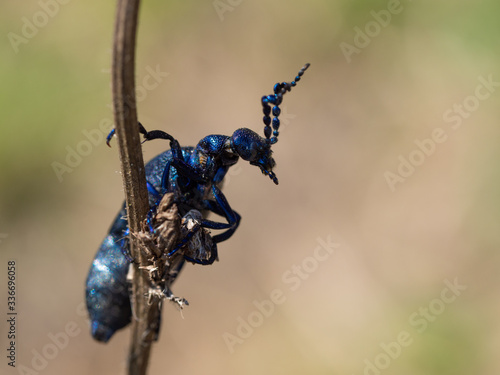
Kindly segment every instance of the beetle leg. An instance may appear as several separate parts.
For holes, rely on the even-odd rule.
[[[207,209],[221,216],[225,217],[228,223],[220,223],[208,220],[204,220],[202,223],[202,227],[213,229],[227,229],[226,231],[220,234],[213,236],[214,243],[218,243],[226,240],[231,237],[239,225],[241,217],[236,211],[232,210],[223,193],[216,185],[212,185],[212,191],[215,201],[208,200],[204,201]]]

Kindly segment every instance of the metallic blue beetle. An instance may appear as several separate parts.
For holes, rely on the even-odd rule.
[[[212,212],[225,218],[226,222],[219,222],[203,219],[200,223],[201,228],[225,231],[212,237],[213,244],[209,257],[192,257],[185,254],[170,269],[165,277],[172,284],[186,261],[204,265],[212,264],[217,258],[217,249],[216,244],[229,238],[238,227],[241,217],[237,212],[232,209],[219,187],[229,168],[241,158],[260,168],[263,174],[267,175],[278,185],[278,180],[273,170],[275,162],[272,156],[271,146],[278,140],[280,122],[279,118],[283,95],[294,87],[309,66],[307,63],[298,73],[294,81],[278,83],[273,87],[274,94],[262,97],[264,131],[265,139],[246,127],[235,131],[232,136],[218,135],[209,135],[202,139],[196,147],[181,147],[177,139],[162,131],[158,130],[147,132],[140,123],[140,131],[146,140],[161,139],[169,140],[171,148],[153,159],[146,165],[146,176],[149,195],[150,215],[154,212],[164,194],[173,192],[180,216],[185,216],[192,208],[204,214]],[[122,207],[96,255],[90,269],[86,284],[86,300],[91,322],[91,333],[97,341],[107,342],[115,332],[128,324],[131,319],[131,309],[127,281],[127,274],[130,263],[126,238],[128,234],[128,226],[124,207]],[[189,240],[188,235],[167,255],[172,256]],[[107,138],[108,147],[114,131]]]

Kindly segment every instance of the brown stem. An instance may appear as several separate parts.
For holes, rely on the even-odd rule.
[[[144,165],[138,129],[135,94],[135,50],[138,13],[140,0],[118,0],[114,35],[112,76],[113,80],[113,96],[115,124],[119,147],[122,174],[126,199],[128,222],[130,233],[136,233],[140,231],[140,225],[146,216],[149,208]],[[128,363],[128,374],[141,375],[146,374],[151,344],[151,338],[150,322],[156,322],[157,307],[148,305],[145,295],[148,291],[149,283],[144,272],[137,267],[137,263],[144,264],[144,255],[139,249],[136,237],[130,236],[130,249],[134,262],[134,274],[131,300],[133,304],[134,313],[132,338]]]

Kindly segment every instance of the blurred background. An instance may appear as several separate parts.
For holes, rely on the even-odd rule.
[[[180,314],[174,306],[165,305],[161,337],[152,354],[149,374],[439,374],[500,373],[499,232],[500,211],[499,136],[500,58],[498,49],[500,4],[496,1],[283,1],[209,1],[143,2],[140,15],[136,69],[139,118],[148,130],[161,129],[175,136],[182,145],[194,145],[207,134],[230,134],[239,127],[248,127],[262,134],[260,96],[271,93],[275,82],[290,81],[305,62],[312,63],[302,81],[284,99],[280,141],[273,147],[279,187],[246,162],[240,162],[227,175],[224,191],[232,207],[243,216],[241,225],[233,237],[219,246],[219,262],[209,267],[187,265],[174,286],[175,295],[187,298],[191,305]],[[3,308],[0,341],[7,349],[7,260],[17,260],[17,369],[11,369],[2,355],[1,373],[16,373],[22,365],[38,374],[124,374],[130,335],[129,328],[117,333],[106,346],[92,340],[83,303],[85,278],[93,258],[123,200],[116,140],[110,150],[103,141],[112,120],[110,74],[115,2],[33,1],[1,3],[1,39],[0,236],[0,303]],[[145,161],[166,149],[169,143],[158,141],[144,144]]]

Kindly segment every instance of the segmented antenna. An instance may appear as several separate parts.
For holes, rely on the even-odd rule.
[[[273,88],[274,92],[274,95],[263,96],[261,100],[264,114],[263,121],[265,125],[264,132],[266,139],[268,139],[270,144],[275,144],[278,139],[280,122],[279,117],[281,110],[279,106],[282,102],[283,96],[287,91],[291,91],[291,88],[296,86],[297,83],[310,65],[309,63],[306,63],[298,73],[293,82],[287,83],[289,82],[276,83]],[[271,111],[274,117],[271,121]],[[271,110],[270,104],[274,105]],[[271,127],[271,123],[272,121],[272,130]],[[273,137],[270,137],[272,133]]]

